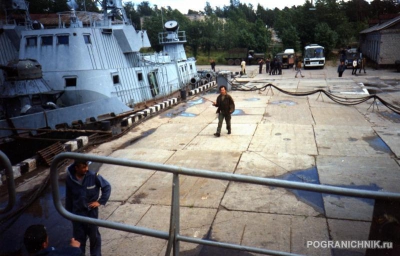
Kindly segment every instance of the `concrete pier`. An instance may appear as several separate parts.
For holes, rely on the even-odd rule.
[[[373,100],[357,105],[339,105],[321,94],[299,97],[286,95],[275,90],[258,91],[228,91],[235,101],[236,110],[232,118],[232,134],[228,135],[224,124],[220,138],[213,137],[217,124],[216,108],[199,96],[188,96],[187,100],[137,126],[128,134],[117,140],[98,146],[88,153],[206,170],[313,183],[380,191],[400,192],[399,182],[400,178],[400,116],[378,102],[373,104]],[[191,177],[180,177],[180,233],[188,236],[307,255],[365,255],[366,248],[326,248],[306,245],[310,242],[343,241],[368,241],[374,205],[373,200],[297,191],[287,189]],[[127,224],[168,231],[171,199],[172,174],[141,169],[106,165],[101,165],[100,172],[113,186],[110,202],[100,209],[101,218]],[[367,70],[367,74],[352,76],[350,70],[345,71],[343,78],[337,78],[336,67],[302,71],[304,78],[295,78],[293,70],[283,70],[283,76],[258,74],[258,66],[247,67],[248,77],[237,78],[236,82],[245,88],[271,83],[287,91],[302,92],[324,89],[342,97],[362,97],[368,95],[368,86],[373,87],[380,85],[382,91],[379,95],[390,103],[399,106],[400,74],[388,71]],[[103,255],[165,255],[167,241],[119,231],[101,228],[103,243]],[[181,242],[180,255],[253,255]],[[213,92],[200,95],[215,102],[217,94]],[[217,70],[229,70],[233,67],[217,67]]]

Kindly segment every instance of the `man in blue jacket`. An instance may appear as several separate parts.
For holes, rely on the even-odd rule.
[[[87,161],[77,160],[68,168],[66,183],[66,199],[65,206],[67,211],[82,216],[94,218],[98,218],[98,206],[106,204],[110,196],[111,191],[111,187],[110,183],[97,173],[89,170]],[[90,255],[101,256],[101,236],[97,226],[90,224],[73,221],[73,236],[81,243],[80,248],[83,254],[85,254],[85,250],[87,237],[89,237],[90,245]]]

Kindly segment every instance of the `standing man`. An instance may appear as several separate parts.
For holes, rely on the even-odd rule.
[[[341,63],[338,67],[337,73],[338,71],[338,77],[342,77],[342,75],[346,68],[346,66],[344,62],[345,61],[341,61]]]
[[[270,60],[271,59],[267,58],[265,63],[266,67],[266,74],[270,74]]]
[[[301,70],[302,66],[302,62],[303,61],[299,60],[297,62],[297,70],[295,76],[296,79],[299,72],[302,78],[303,77],[305,76],[303,74],[302,76]]]
[[[211,68],[215,73],[215,66],[216,64],[214,59],[211,59],[210,62]]]
[[[357,58],[354,58],[353,62],[352,63],[353,68],[352,71],[352,75],[356,75],[358,63]]]
[[[246,63],[244,59],[242,59],[241,66],[241,71],[242,75],[245,75],[246,73]]]
[[[97,173],[89,170],[87,161],[83,160],[75,160],[74,164],[68,167],[66,183],[66,210],[72,213],[82,216],[94,218],[98,219],[98,206],[106,204],[110,196],[111,191],[111,187],[110,183]],[[89,237],[90,245],[90,255],[101,256],[101,236],[97,226],[92,224],[73,221],[73,235],[80,243],[80,248],[83,254],[85,254],[85,250],[87,238]]]
[[[228,94],[227,95],[226,86],[220,86],[220,94],[217,98],[216,102],[213,102],[213,106],[217,107],[219,109],[215,112],[219,114],[218,117],[219,122],[218,123],[217,132],[213,136],[220,137],[221,130],[223,121],[223,119],[225,119],[226,125],[227,131],[228,129],[228,134],[231,134],[231,115],[235,110],[235,106],[233,98]]]
[[[366,63],[366,59],[367,58],[363,57],[360,62],[359,73],[361,73],[362,68],[364,71],[364,75],[366,73],[365,68]]]
[[[262,70],[264,62],[263,59],[260,59],[258,63],[259,65],[259,74],[262,74]]]

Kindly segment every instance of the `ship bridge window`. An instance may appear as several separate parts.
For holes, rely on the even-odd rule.
[[[112,74],[113,84],[116,85],[114,84],[119,84],[120,83],[119,76],[118,74]]]
[[[91,44],[91,42],[90,35],[83,35],[85,43],[86,44]]]
[[[157,71],[153,71],[148,73],[148,78],[150,86],[151,93],[153,97],[154,97],[159,94],[159,88],[157,78]]]
[[[64,78],[65,80],[65,87],[72,87],[77,85],[77,78],[75,77],[66,77]]]
[[[42,45],[53,45],[53,36],[43,36],[42,38],[41,36]]]
[[[37,44],[37,37],[29,37],[27,38],[26,39],[26,45],[29,46],[36,46]]]
[[[69,43],[69,36],[67,35],[58,35],[57,38],[57,44],[64,45],[68,45]]]
[[[143,74],[141,73],[137,73],[138,82],[139,81],[143,81]]]

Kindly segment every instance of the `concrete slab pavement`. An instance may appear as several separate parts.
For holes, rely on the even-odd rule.
[[[321,99],[317,94],[301,97],[291,96],[275,91],[233,91],[229,92],[235,100],[236,111],[232,118],[232,135],[226,134],[224,124],[221,137],[217,138],[213,136],[217,126],[216,110],[208,100],[216,100],[216,92],[188,97],[187,101],[141,124],[122,139],[99,146],[92,152],[111,156],[214,171],[340,186],[396,192],[400,192],[397,185],[399,181],[400,124],[389,117],[383,122],[386,109],[373,112],[369,109],[370,101],[354,107],[338,105],[325,97]],[[278,188],[184,176],[180,175],[181,233],[193,237],[200,237],[222,242],[233,242],[244,245],[308,255],[364,255],[365,249],[335,249],[307,246],[307,241],[368,240],[373,207],[372,201]],[[172,174],[132,168],[112,167],[104,165],[99,171],[114,185],[110,204],[100,210],[102,218],[144,227],[168,230],[172,183]],[[253,81],[243,88],[260,87],[270,82],[286,90],[302,92],[323,88],[341,96],[356,97],[355,92],[365,93],[359,81],[374,80],[381,72],[367,70],[367,75],[353,76],[346,74],[343,79],[338,79],[334,66],[323,69],[304,71],[305,78],[294,78],[294,70],[284,70],[282,76],[257,75],[237,81]],[[102,228],[103,240],[103,255],[164,255],[167,241]],[[181,255],[255,255],[193,244],[181,243]],[[383,75],[389,80],[400,80],[400,75]],[[258,73],[258,66],[249,66],[247,72]]]

